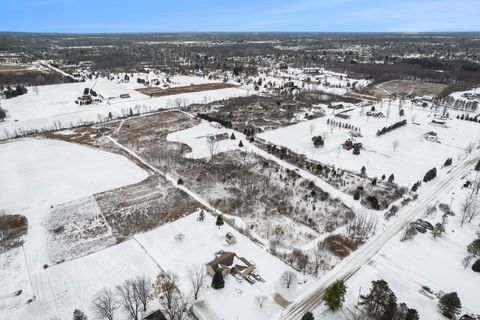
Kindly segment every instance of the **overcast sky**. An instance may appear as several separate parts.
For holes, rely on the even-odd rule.
[[[183,31],[371,31],[385,32],[394,31],[480,31],[480,0],[296,0],[287,1],[283,0],[244,0],[240,1],[228,0],[127,0],[1,0],[0,31],[71,32],[160,32]]]

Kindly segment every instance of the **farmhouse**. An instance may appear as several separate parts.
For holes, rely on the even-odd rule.
[[[79,105],[87,104],[87,105],[92,103],[93,101],[92,96],[90,95],[84,95],[82,96],[77,98],[76,104],[77,103],[81,104]]]
[[[217,270],[220,270],[224,276],[230,273],[236,273],[241,275],[246,276],[256,269],[254,265],[246,259],[242,257],[238,257],[234,252],[218,252],[215,259],[206,264],[207,273],[213,277],[213,276]]]
[[[336,113],[338,114],[335,114],[335,118],[336,117],[343,119],[350,119],[350,116],[345,114],[340,113]]]
[[[362,147],[362,143],[357,142],[353,142],[351,139],[347,139],[342,145],[343,148],[347,150],[351,150],[352,148],[357,147],[361,148]]]
[[[228,133],[220,133],[222,134],[211,135],[207,136],[207,140],[210,142],[220,141],[229,139],[229,137]]]
[[[379,111],[378,112],[372,111],[367,111],[366,114],[368,116],[372,116],[377,118],[381,118],[385,117],[383,113]]]

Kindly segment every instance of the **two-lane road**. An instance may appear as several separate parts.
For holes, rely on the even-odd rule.
[[[424,194],[415,202],[411,205],[400,211],[398,219],[381,233],[378,234],[344,260],[322,278],[315,289],[304,296],[299,298],[280,318],[284,320],[289,320],[300,319],[305,312],[313,310],[322,303],[323,293],[326,288],[338,279],[347,279],[357,272],[360,268],[366,264],[396,235],[410,222],[426,215],[426,208],[435,201],[472,167],[474,166],[480,157],[480,150],[478,150],[469,156],[459,165],[450,171],[446,177],[436,186]]]

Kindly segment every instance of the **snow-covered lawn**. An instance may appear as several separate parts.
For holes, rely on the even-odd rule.
[[[343,119],[336,117],[332,113],[325,117],[262,133],[260,137],[270,142],[281,146],[285,146],[297,153],[304,154],[309,158],[328,164],[358,172],[364,165],[368,176],[380,178],[384,173],[388,177],[392,172],[397,183],[404,186],[410,186],[416,181],[422,179],[426,171],[434,167],[440,168],[448,157],[452,158],[454,163],[465,154],[465,149],[469,143],[480,143],[478,136],[480,129],[480,124],[455,119],[456,113],[450,110],[452,120],[447,120],[448,128],[442,127],[429,123],[434,119],[434,112],[417,108],[412,108],[408,105],[404,106],[405,116],[400,118],[398,111],[398,105],[395,101],[390,107],[390,116],[382,118],[369,117],[360,115],[360,106],[346,113],[351,119]],[[327,120],[350,124],[361,129],[362,137],[354,140],[362,143],[364,148],[359,155],[353,155],[352,151],[344,150],[341,146],[350,136],[350,130],[336,127],[332,130]],[[379,137],[376,136],[376,131],[403,119],[407,120],[408,124]],[[317,135],[326,136],[325,146],[321,148],[314,148],[311,138]],[[429,141],[424,138],[424,134],[431,131],[437,132],[440,143]],[[386,115],[389,107],[386,103],[382,108],[379,104],[375,107]],[[398,147],[394,150],[394,141],[398,141]],[[369,111],[371,107],[364,107],[364,112]],[[415,117],[414,124],[411,117]]]
[[[278,281],[285,270],[293,270],[284,263],[277,259],[226,224],[220,228],[215,225],[215,218],[207,213],[204,221],[197,221],[198,213],[194,213],[188,216],[144,234],[140,234],[134,237],[161,266],[163,270],[173,272],[179,275],[179,288],[185,294],[191,293],[191,287],[188,277],[187,268],[197,265],[203,265],[214,259],[215,253],[221,250],[235,252],[238,256],[254,262],[256,266],[256,272],[264,278],[265,282],[257,282],[253,285],[245,281],[238,281],[233,276],[227,275],[225,288],[218,290],[208,288],[201,294],[200,299],[204,300],[209,313],[216,316],[209,319],[263,319],[271,319],[274,314],[279,312],[283,309],[273,301],[273,296],[277,293],[290,301],[314,282],[310,278],[297,273],[299,279],[308,281],[304,284],[298,285],[288,290]],[[268,301],[261,309],[254,300],[257,295],[264,295],[268,297]],[[224,239],[227,232],[234,234],[237,239],[237,243],[229,246]],[[183,241],[175,240],[175,236],[181,233],[185,235]],[[211,277],[207,275],[207,285],[211,285]]]
[[[200,158],[207,158],[211,156],[211,152],[215,154],[241,148],[238,147],[240,139],[231,140],[230,137],[233,131],[222,127],[217,128],[207,121],[202,121],[201,123],[193,127],[184,130],[171,133],[166,137],[168,141],[183,143],[189,145],[193,150],[189,153],[185,154],[185,157],[197,159]],[[210,136],[221,135],[223,134],[227,134],[229,138],[211,143],[209,143],[208,138]],[[241,139],[244,136],[237,133]],[[244,139],[243,143],[245,143]]]

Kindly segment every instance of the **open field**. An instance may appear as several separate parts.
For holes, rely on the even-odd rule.
[[[414,97],[417,96],[430,96],[434,97],[441,93],[448,86],[444,84],[421,81],[409,80],[391,80],[383,83],[371,85],[370,87],[366,88],[366,91],[373,95],[383,98],[388,98],[393,96],[397,96],[401,95]]]
[[[95,206],[90,206],[91,211],[64,212],[60,215],[61,204],[90,196],[96,193],[141,181],[147,177],[147,173],[124,157],[96,149],[61,141],[41,139],[23,139],[0,144],[0,175],[10,183],[0,185],[0,202],[5,213],[16,213],[24,215],[28,220],[28,228],[23,247],[9,251],[0,255],[0,262],[2,273],[0,288],[0,319],[29,319],[33,313],[36,318],[48,320],[55,315],[65,318],[70,317],[72,312],[71,307],[82,303],[82,298],[86,307],[96,289],[96,281],[91,281],[97,276],[105,281],[117,277],[111,272],[116,268],[126,276],[147,272],[148,265],[138,263],[134,251],[126,252],[119,247],[121,254],[102,258],[97,264],[88,259],[70,268],[68,263],[61,264],[44,269],[44,265],[50,265],[55,262],[50,260],[49,249],[55,245],[49,243],[47,236],[52,217],[62,218],[62,222],[71,218],[71,225],[64,228],[80,233],[75,227],[75,222],[81,222],[78,226],[90,231],[102,225],[89,224],[89,219],[94,223]],[[58,243],[74,250],[81,239],[68,243],[68,239]],[[83,270],[92,277],[78,277],[78,270]],[[114,262],[119,257],[125,257],[126,261],[121,264]],[[37,299],[28,305],[27,301],[35,295]],[[13,295],[18,289],[23,291],[19,296]],[[28,269],[30,271],[31,283],[29,279]],[[107,240],[102,246],[109,245]],[[83,245],[88,247],[88,240]],[[86,218],[81,220],[81,214]],[[69,213],[74,216],[63,215]],[[144,254],[139,248],[139,253]]]
[[[146,95],[155,97],[173,95],[184,93],[199,92],[204,91],[215,90],[219,89],[232,88],[236,87],[235,85],[228,83],[208,83],[204,84],[200,84],[187,86],[179,87],[166,88],[166,89],[158,87],[154,87],[140,88],[135,90],[139,92]]]

